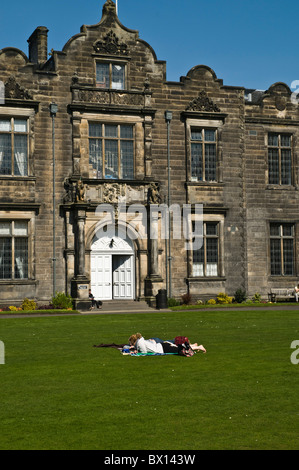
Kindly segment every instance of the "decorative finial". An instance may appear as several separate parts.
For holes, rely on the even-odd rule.
[[[111,14],[116,16],[117,14],[116,7],[115,3],[111,0],[106,0],[106,1],[103,7],[103,14],[111,15]]]

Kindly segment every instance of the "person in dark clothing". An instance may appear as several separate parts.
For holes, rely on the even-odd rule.
[[[91,289],[89,289],[89,298],[91,301],[91,305],[90,310],[95,308],[95,306],[99,309],[103,308],[102,307],[102,302],[100,301],[95,300],[95,299],[91,291]]]

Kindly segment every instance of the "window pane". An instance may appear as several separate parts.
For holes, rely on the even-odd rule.
[[[202,151],[202,144],[198,144],[192,143],[191,146],[191,177],[196,178],[198,179],[196,180],[202,180],[203,174],[202,175],[203,170]]]
[[[102,124],[92,123],[90,123],[89,126],[89,136],[92,137],[102,137]]]
[[[273,236],[280,236],[280,224],[279,224],[274,223],[270,224],[270,235]]]
[[[129,125],[121,125],[120,128],[120,137],[125,139],[126,138],[132,139],[133,137],[133,126]]]
[[[218,263],[218,239],[216,238],[207,238],[206,241],[206,251],[207,251],[206,255],[207,259],[207,263],[211,263],[215,262]]]
[[[12,239],[10,238],[0,238],[0,279],[11,279],[12,275],[12,265],[11,261],[12,243]]]
[[[217,276],[218,274],[217,263],[207,263],[206,275],[209,276]]]
[[[198,250],[193,251],[193,276],[204,276],[204,246],[203,246]]]
[[[0,222],[0,236],[7,235],[11,235],[11,223],[9,222],[2,222],[4,221]]]
[[[270,242],[270,246],[271,266],[271,274],[274,275],[281,275],[281,246],[280,239],[271,239]]]
[[[10,132],[11,130],[11,121],[9,120],[0,120],[0,132]]]
[[[0,174],[5,175],[7,175],[11,174],[12,170],[12,156],[11,151],[12,153],[11,140],[11,135],[9,134],[5,134],[1,135],[0,133]]]
[[[14,142],[14,174],[16,175],[23,176],[27,175],[27,136],[25,135],[15,135]]]
[[[216,223],[206,223],[206,235],[217,235],[217,230],[218,224]]]
[[[24,133],[27,132],[27,121],[25,120],[16,120],[15,118],[14,123],[14,132],[20,132]]]
[[[284,147],[290,147],[291,145],[291,137],[290,135],[282,134],[281,135],[281,146]]]
[[[131,141],[121,141],[120,147],[121,151],[121,173],[120,177],[126,179],[133,179],[133,164],[134,160],[133,155],[133,142]]]
[[[268,154],[269,175],[269,184],[279,184],[279,156],[278,149],[269,149]]]
[[[28,239],[26,238],[15,238],[15,278],[18,279],[23,279],[28,278]]]
[[[203,263],[194,262],[193,265],[193,276],[203,276],[204,274],[204,267]]]
[[[112,88],[115,89],[124,89],[124,77],[125,67],[122,65],[118,65],[112,64]]]
[[[271,146],[276,146],[277,148],[278,144],[278,134],[269,133],[268,136],[268,145]]]
[[[205,180],[208,181],[212,181],[216,180],[216,145],[214,144],[206,144],[205,147]]]
[[[287,275],[293,275],[293,240],[291,239],[284,239],[283,242],[283,252],[284,270],[284,274]]]
[[[283,236],[293,236],[293,224],[289,224],[285,223],[287,224],[283,224]]]
[[[291,183],[291,167],[292,169],[291,160],[291,152],[290,150],[282,149],[281,152],[281,184],[286,184],[290,185]]]
[[[89,162],[93,169],[97,170],[97,176],[98,178],[102,178],[103,173],[102,154],[102,140],[100,139],[90,139],[89,144]]]
[[[105,140],[105,178],[110,178],[117,179],[118,177],[118,141]]]
[[[118,126],[116,125],[105,125],[105,137],[113,137],[117,138],[118,136]]]
[[[191,140],[195,140],[202,141],[202,130],[200,130],[192,129],[191,132]]]
[[[110,88],[109,73],[109,64],[105,63],[97,63],[96,66],[96,82],[98,87],[109,88]]]
[[[15,221],[14,224],[14,235],[17,236],[27,236],[28,234],[28,225],[27,221]]]
[[[215,142],[215,130],[205,129],[204,131],[205,135],[205,139],[204,140],[206,141]]]

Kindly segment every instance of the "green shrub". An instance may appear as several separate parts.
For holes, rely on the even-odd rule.
[[[180,302],[174,298],[168,298],[168,307],[170,307],[179,306],[180,304]]]
[[[234,298],[236,303],[241,303],[245,301],[247,297],[246,292],[246,291],[239,288],[235,293]]]
[[[233,298],[222,292],[217,295],[217,303],[222,304],[228,304],[232,303]]]
[[[25,311],[36,310],[37,306],[36,302],[34,300],[30,300],[27,298],[25,298],[22,303],[21,309]]]
[[[73,303],[72,298],[70,295],[60,292],[56,292],[56,293],[55,297],[52,297],[52,304],[54,309],[68,309],[73,308]]]
[[[255,293],[252,299],[252,301],[257,303],[261,302],[261,294],[257,293]]]

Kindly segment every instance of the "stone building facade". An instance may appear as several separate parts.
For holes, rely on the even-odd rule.
[[[159,289],[167,288],[169,296],[179,297],[189,291],[194,298],[212,298],[222,291],[232,296],[239,287],[251,295],[258,291],[265,298],[271,287],[293,287],[298,281],[298,187],[299,114],[297,102],[286,83],[275,83],[267,91],[247,90],[242,87],[226,86],[208,66],[196,65],[178,82],[166,81],[166,62],[158,60],[152,47],[141,39],[137,31],[126,28],[118,19],[114,2],[107,0],[99,23],[81,27],[80,33],[72,37],[61,51],[48,52],[47,27],[38,27],[28,40],[29,54],[8,46],[0,50],[0,80],[4,84],[5,96],[0,106],[0,303],[20,302],[26,297],[48,302],[55,290],[70,293],[81,307],[88,304],[88,288],[100,299],[145,299],[152,303]],[[171,204],[175,209],[189,207],[186,219],[201,247],[193,250],[174,223],[169,242],[161,235],[166,221],[162,209]],[[202,209],[202,234],[196,233],[197,207]]]

